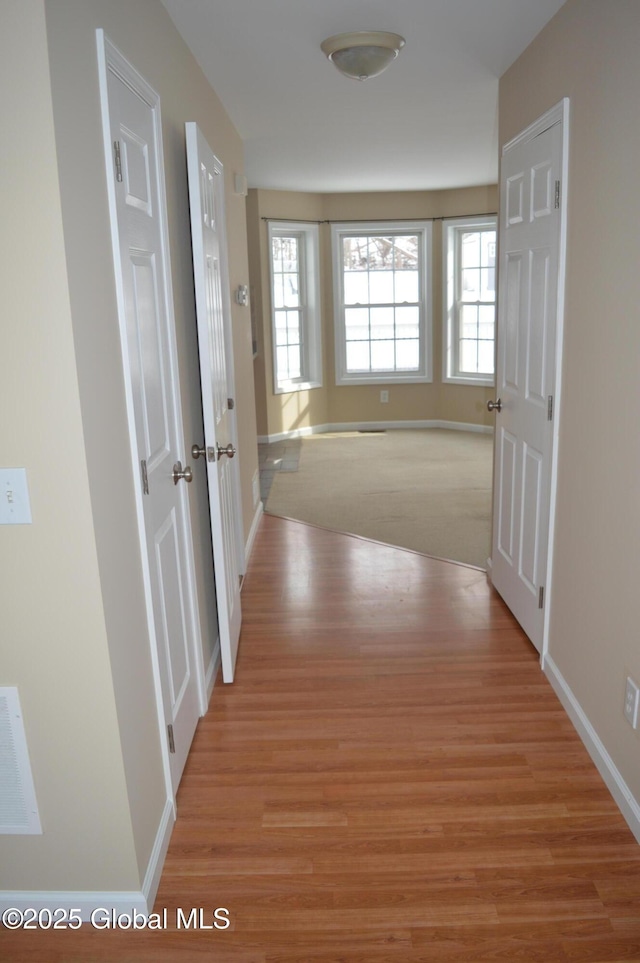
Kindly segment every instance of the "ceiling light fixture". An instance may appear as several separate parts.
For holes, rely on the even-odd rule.
[[[321,42],[321,48],[324,53],[345,76],[363,81],[382,73],[397,56],[400,50],[405,44],[405,39],[395,33],[383,32],[355,32],[335,35]]]

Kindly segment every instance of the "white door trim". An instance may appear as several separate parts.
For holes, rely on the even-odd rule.
[[[170,758],[166,734],[162,686],[158,654],[158,640],[155,629],[150,572],[146,546],[144,513],[136,436],[134,399],[131,382],[128,373],[131,369],[127,342],[126,309],[123,285],[119,270],[114,270],[118,318],[123,362],[124,385],[131,457],[132,478],[150,647],[153,680],[158,722],[160,746],[167,798],[171,802],[175,819],[175,797],[172,784]],[[119,240],[114,226],[118,223],[108,103],[108,72],[112,73],[128,86],[153,109],[158,109],[160,100],[158,95],[112,43],[101,28],[96,29],[101,116],[104,139],[107,188],[114,265],[120,260]],[[193,549],[189,503],[185,489],[182,485],[180,490],[187,522],[185,537],[187,541],[187,574],[189,589],[188,605],[194,633],[192,654],[201,716],[206,712],[207,702],[199,613],[195,585],[195,574],[192,567]],[[177,358],[167,223],[160,204],[162,255],[166,265],[164,294],[170,325],[170,363],[173,379],[178,383]],[[155,125],[159,190],[166,197],[161,126]],[[179,395],[176,393],[176,421],[182,431],[183,421]],[[183,438],[181,460],[186,464]]]
[[[562,129],[560,211],[560,229],[558,262],[555,371],[554,375],[552,439],[549,516],[543,633],[541,652],[541,666],[544,670],[548,651],[550,616],[553,597],[553,566],[557,489],[561,400],[566,266],[568,192],[569,174],[569,130],[570,100],[566,96],[558,103],[502,147],[501,157],[505,156],[509,151],[533,139],[551,127],[560,124]]]

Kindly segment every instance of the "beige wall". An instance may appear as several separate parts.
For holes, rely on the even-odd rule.
[[[640,326],[637,306],[640,302],[640,194],[638,190],[638,160],[640,149],[640,4],[635,0],[570,0],[500,81],[500,139],[503,144],[566,95],[570,98],[570,167],[568,189],[568,252],[558,495],[549,653],[638,802],[640,798],[640,732],[633,732],[622,716],[625,679],[629,673],[640,683],[638,592],[640,537],[638,420],[640,411]]]
[[[3,411],[16,411],[0,428],[4,464],[28,467],[35,523],[27,528],[1,529],[15,563],[3,583],[3,638],[2,683],[20,687],[44,832],[42,837],[0,837],[0,886],[8,889],[140,890],[166,799],[165,795],[136,525],[113,275],[99,101],[95,30],[99,26],[161,95],[170,245],[186,447],[203,440],[194,306],[184,143],[184,121],[195,120],[224,164],[231,287],[248,282],[245,199],[233,194],[233,174],[243,170],[242,142],[161,4],[152,0],[8,0],[1,38],[5,76],[0,101],[7,117],[2,130],[13,148],[3,218],[5,320],[0,383]],[[257,460],[249,310],[233,305],[233,319],[240,460],[245,538],[254,519],[251,483]],[[189,492],[205,663],[214,649],[217,632],[205,473],[196,466]]]
[[[325,195],[251,190],[248,208],[248,228],[254,309],[259,333],[257,357],[254,362],[258,432],[262,436],[314,425],[359,422],[418,420],[444,420],[492,426],[493,421],[486,409],[486,401],[493,396],[493,389],[475,386],[444,384],[442,380],[442,218],[494,212],[497,208],[497,187],[488,186],[446,191],[343,194]],[[432,273],[433,303],[433,383],[385,385],[389,392],[389,403],[380,404],[380,385],[335,386],[331,235],[329,223],[320,224],[321,250],[324,387],[309,391],[275,395],[273,391],[273,362],[271,346],[271,312],[266,217],[324,221],[394,219],[434,219]]]
[[[90,498],[66,268],[55,149],[44,9],[41,0],[12,0],[4,5],[0,42],[2,78],[0,99],[4,179],[0,267],[3,297],[2,348],[0,355],[0,444],[3,466],[24,466],[27,470],[33,522],[30,526],[1,527],[2,556],[0,684],[18,686],[43,831],[39,836],[0,836],[0,889],[25,890],[139,889],[139,879],[118,726]]]

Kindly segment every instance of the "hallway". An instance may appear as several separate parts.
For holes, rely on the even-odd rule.
[[[640,960],[640,851],[540,668],[536,653],[480,571],[265,515],[243,587],[243,627],[235,684],[216,683],[209,713],[200,723],[178,795],[178,815],[156,902],[156,913],[167,907],[170,931],[35,932],[0,935],[0,958],[15,961],[154,963],[214,960],[224,963],[470,963],[493,960],[555,963]],[[216,906],[229,909],[228,930],[176,931],[176,909],[188,911],[203,906],[208,924]]]
[[[600,952],[619,959],[640,959],[640,851],[539,667],[538,656],[480,572],[280,519],[264,517],[243,591],[244,625],[235,686],[216,688],[208,716],[201,721],[178,800],[180,812],[156,905],[200,905],[204,894],[229,910],[236,933],[218,933],[215,946],[230,945],[253,960],[313,961],[396,959],[400,961],[489,958],[593,961]]]

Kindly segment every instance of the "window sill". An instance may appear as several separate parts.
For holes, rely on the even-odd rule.
[[[418,384],[431,383],[433,380],[431,376],[425,375],[414,375],[407,377],[400,377],[396,374],[391,375],[379,374],[381,375],[351,376],[344,376],[340,378],[336,377],[336,386],[343,386],[366,385],[391,384]]]
[[[459,377],[444,377],[442,384],[448,384],[463,385],[488,388],[495,388],[495,379],[487,380],[483,380],[471,378]]]
[[[276,386],[273,393],[276,395],[286,394],[309,390],[322,387],[322,382],[308,381],[306,382],[284,382]]]

